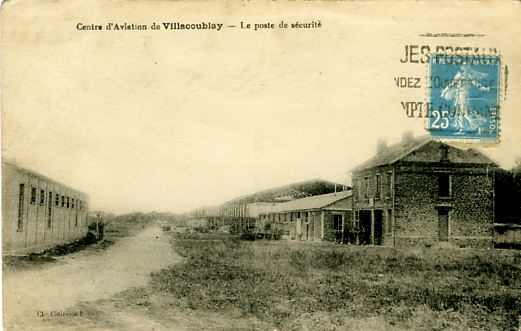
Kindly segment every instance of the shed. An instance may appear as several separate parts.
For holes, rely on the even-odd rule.
[[[340,192],[320,195],[294,200],[274,205],[262,211],[259,215],[259,232],[274,228],[283,231],[283,238],[296,240],[319,241],[349,241],[350,226],[352,215],[352,206],[351,191],[344,191]]]

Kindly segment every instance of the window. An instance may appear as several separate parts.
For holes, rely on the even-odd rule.
[[[65,197],[63,194],[61,197],[61,206],[62,208],[65,207]]]
[[[40,205],[42,205],[43,206],[45,202],[45,192],[44,190],[40,190]]]
[[[70,206],[70,198],[68,197],[66,197],[66,208],[69,208]]]
[[[52,225],[52,207],[53,193],[51,192],[49,192],[48,197],[47,218],[47,227],[49,227],[49,229]]]
[[[376,199],[380,199],[381,189],[381,185],[380,174],[376,174],[375,178],[376,192],[375,197]]]
[[[364,195],[365,198],[368,198],[369,194],[369,178],[367,177],[365,177],[365,181],[364,186],[365,186]]]
[[[342,231],[343,229],[343,215],[333,215],[334,217],[334,230],[337,231]]]
[[[20,183],[19,188],[19,196],[18,215],[18,226],[17,231],[22,231],[23,229],[23,217],[24,209],[25,189],[25,185]]]
[[[438,196],[447,198],[450,197],[451,186],[450,179],[450,175],[448,174],[439,174],[438,177],[438,181],[439,187]]]
[[[75,205],[75,199],[73,198],[72,197],[71,208],[74,209]]]
[[[295,222],[294,221],[293,213],[290,213],[289,216],[289,222],[291,223]]]
[[[386,197],[391,197],[392,191],[392,172],[388,172],[387,175],[387,188]]]
[[[55,206],[58,207],[59,207],[59,199],[60,195],[57,193],[55,196]]]
[[[301,217],[301,212],[297,212],[297,219],[300,219]]]
[[[36,202],[36,189],[35,187],[31,187],[31,197],[30,202],[31,204],[35,204]]]

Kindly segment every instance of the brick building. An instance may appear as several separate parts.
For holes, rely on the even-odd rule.
[[[493,243],[494,203],[494,173],[499,166],[479,151],[471,148],[463,150],[442,142],[434,141],[429,134],[415,139],[411,133],[405,133],[401,142],[391,146],[382,141],[378,142],[376,155],[352,171],[354,221],[353,226],[356,230],[358,243],[363,244],[394,246],[417,244],[431,245],[440,242],[449,242],[456,245],[473,246],[489,246]]]
[[[278,229],[282,231],[286,239],[304,240],[313,241],[346,241],[350,230],[349,225],[352,224],[352,204],[351,191],[343,191],[341,192],[314,196],[291,201],[274,205],[262,211],[259,216],[259,231],[262,231],[268,224],[270,228]]]

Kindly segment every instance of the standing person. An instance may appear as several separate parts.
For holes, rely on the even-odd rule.
[[[99,240],[103,239],[104,235],[104,225],[101,221],[98,226],[98,232],[99,236],[98,237]]]
[[[481,79],[486,77],[489,75],[477,71],[470,68],[469,64],[466,63],[461,66],[461,71],[458,71],[451,82],[447,85],[441,93],[441,96],[447,100],[453,100],[453,116],[454,118],[452,126],[458,130],[457,134],[463,134],[468,131],[475,131],[486,121],[486,117],[480,114],[475,110],[471,108],[470,97],[471,99],[471,87],[474,86],[483,91],[490,91],[490,88],[482,85],[477,82],[477,79]]]

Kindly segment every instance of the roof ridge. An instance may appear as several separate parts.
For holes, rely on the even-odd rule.
[[[421,148],[422,147],[426,144],[434,140],[429,134],[427,134],[419,137],[414,141],[414,145],[411,142],[411,146],[404,151],[401,156],[397,157],[390,162],[390,164],[394,163],[405,156],[417,149]],[[410,148],[413,147],[414,146],[414,148]],[[426,141],[421,141],[424,140]],[[400,142],[403,143],[405,142]],[[396,143],[399,144],[401,143]]]
[[[413,151],[434,140],[430,134],[424,134],[410,141],[406,141],[402,140],[396,143],[385,148],[385,150],[381,153],[377,153],[366,161],[351,170],[352,172],[361,170],[385,164],[390,164],[394,163]]]

